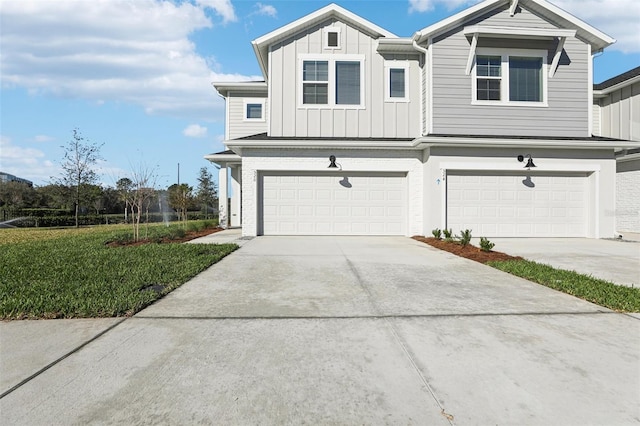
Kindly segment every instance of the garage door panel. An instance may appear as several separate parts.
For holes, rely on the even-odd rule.
[[[520,236],[551,236],[582,237],[586,235],[588,191],[586,174],[577,174],[563,173],[540,175],[532,173],[526,174],[479,172],[452,172],[447,177],[447,226],[457,232],[461,229],[471,229],[475,236],[499,237]]]
[[[262,230],[265,235],[401,235],[405,235],[407,202],[406,185],[406,175],[398,173],[390,174],[379,173],[375,175],[337,173],[333,175],[316,175],[303,173],[296,175],[292,173],[285,176],[277,174],[265,174],[262,178]]]

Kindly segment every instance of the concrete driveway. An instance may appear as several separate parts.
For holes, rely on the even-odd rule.
[[[640,319],[617,313],[404,238],[344,237],[260,237],[247,242],[242,248],[151,307],[121,323],[0,399],[0,413],[5,424],[410,424],[637,424],[640,420]]]

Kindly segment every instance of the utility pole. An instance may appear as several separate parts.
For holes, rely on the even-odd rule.
[[[180,163],[178,163],[178,167],[177,172],[178,170],[177,179],[177,184],[180,185]]]

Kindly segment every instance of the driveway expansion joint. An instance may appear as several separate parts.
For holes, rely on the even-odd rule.
[[[62,361],[74,354],[78,352],[91,343],[95,341],[128,319],[129,318],[124,318],[97,334],[80,345],[48,364],[20,382],[7,390],[0,395],[0,399],[1,399],[12,393],[31,381]]]

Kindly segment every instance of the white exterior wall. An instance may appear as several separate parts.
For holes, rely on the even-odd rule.
[[[267,132],[267,125],[269,117],[268,113],[269,109],[268,100],[265,93],[264,95],[257,95],[250,93],[231,93],[227,99],[228,117],[228,139],[235,139]],[[264,99],[264,105],[263,114],[264,120],[245,120],[245,99]]]
[[[587,238],[612,238],[615,233],[615,216],[614,212],[615,194],[611,189],[615,186],[615,160],[612,153],[608,151],[545,150],[524,148],[520,149],[510,148],[501,149],[461,148],[432,148],[425,165],[424,180],[424,234],[430,234],[433,229],[446,227],[446,191],[445,170],[523,171],[523,164],[516,160],[517,155],[531,154],[536,165],[536,172],[541,173],[545,171],[556,172],[589,172],[589,203],[587,223]]]
[[[244,236],[256,236],[258,232],[258,224],[259,182],[260,172],[267,171],[316,171],[320,174],[337,171],[334,169],[328,169],[330,155],[335,155],[344,172],[403,172],[407,174],[408,193],[407,220],[407,236],[421,234],[423,221],[422,211],[423,197],[423,178],[422,151],[394,150],[354,150],[332,149],[298,150],[276,149],[262,150],[244,148],[243,153],[242,178],[243,185],[242,198],[242,231]]]
[[[616,197],[617,201],[616,208],[616,232],[629,232],[640,233],[640,159],[636,159],[629,161],[620,161],[617,165],[618,172],[616,176]]]
[[[602,136],[616,138],[626,140],[633,140],[640,141],[640,83],[635,83],[609,93],[606,97],[601,100],[600,117],[602,128]]]

